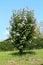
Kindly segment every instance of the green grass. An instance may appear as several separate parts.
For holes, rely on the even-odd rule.
[[[19,55],[18,51],[12,51],[0,52],[0,65],[43,65],[43,49],[38,49],[36,50],[29,50],[25,51],[23,55]]]

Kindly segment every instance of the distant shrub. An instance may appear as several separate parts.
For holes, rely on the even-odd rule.
[[[33,48],[38,48],[36,49],[43,48],[43,38],[38,38],[34,40],[33,41]]]
[[[0,42],[0,51],[9,51],[14,49],[14,47],[11,42],[7,40],[7,41]]]

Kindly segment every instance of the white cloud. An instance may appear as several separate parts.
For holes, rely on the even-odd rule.
[[[9,34],[9,31],[7,29],[4,34]]]

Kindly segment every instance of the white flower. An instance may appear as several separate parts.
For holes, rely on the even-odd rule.
[[[22,19],[20,16],[19,19]]]
[[[26,18],[26,16],[23,17]]]
[[[22,27],[24,26],[20,23],[17,25]]]
[[[25,22],[24,20],[23,23]]]
[[[27,21],[26,15],[25,17],[24,15],[24,19]]]
[[[24,36],[23,39],[26,39],[26,36]]]
[[[23,27],[25,24],[23,21],[22,23]]]
[[[24,19],[27,21],[27,18]]]
[[[36,30],[37,29],[33,30],[36,31]]]
[[[34,37],[34,39],[37,39],[37,37]]]
[[[31,41],[28,42],[31,43]]]
[[[36,45],[38,44],[33,44]]]
[[[20,36],[20,34],[18,33],[15,35]]]
[[[32,26],[34,26],[34,24],[29,24]]]
[[[36,31],[37,31],[37,27],[33,30]]]
[[[12,32],[15,34],[17,32]]]
[[[18,24],[18,26],[24,27],[23,26],[25,25],[24,20],[23,22]]]
[[[13,40],[10,41],[13,42]]]

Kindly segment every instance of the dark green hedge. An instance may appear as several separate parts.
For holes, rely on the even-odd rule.
[[[4,42],[0,42],[0,51],[7,51],[15,49],[14,48],[13,44],[9,41],[2,41]]]

